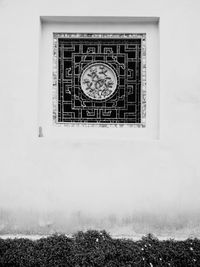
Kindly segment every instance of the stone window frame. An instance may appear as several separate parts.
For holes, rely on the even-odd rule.
[[[53,122],[54,126],[69,126],[73,127],[80,126],[109,127],[133,127],[142,128],[146,127],[146,69],[146,33],[77,33],[57,32],[53,32]],[[58,122],[57,118],[58,110],[58,38],[87,38],[93,38],[140,38],[141,40],[141,123],[131,123],[127,124],[111,123],[107,124],[101,123],[81,123],[73,122],[75,123],[63,122]]]

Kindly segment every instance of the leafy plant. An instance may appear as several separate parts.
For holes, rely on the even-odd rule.
[[[200,239],[188,239],[184,241],[178,241],[172,240],[160,241],[154,236],[150,234],[138,241],[134,241],[126,239],[114,239],[105,231],[90,230],[86,232],[79,231],[70,238],[64,235],[54,235],[34,241],[27,239],[0,239],[0,267],[66,267],[129,267],[136,266],[163,267],[167,266],[176,267],[191,267],[200,266]]]

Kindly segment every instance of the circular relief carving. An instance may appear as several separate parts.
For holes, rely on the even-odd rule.
[[[115,73],[113,69],[108,65],[104,63],[93,63],[86,67],[83,71],[81,77],[81,87],[84,93],[90,98],[96,100],[104,100],[108,98],[115,92],[117,85],[117,78]]]

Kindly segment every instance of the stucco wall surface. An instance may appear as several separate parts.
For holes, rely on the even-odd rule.
[[[70,233],[79,229],[96,228],[104,228],[114,234],[136,235],[152,232],[158,235],[185,236],[200,236],[200,166],[199,162],[200,134],[200,52],[199,17],[200,2],[196,0],[134,0],[116,1],[104,0],[96,3],[91,0],[80,1],[52,0],[0,0],[0,149],[0,233],[51,233],[57,231]],[[160,87],[159,122],[159,138],[155,140],[113,139],[72,139],[43,137],[38,138],[39,78],[40,16],[147,16],[160,17],[159,29],[160,47]]]

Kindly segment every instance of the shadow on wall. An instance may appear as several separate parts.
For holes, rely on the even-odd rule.
[[[114,236],[121,237],[126,237],[136,239],[146,234],[151,233],[162,238],[181,238],[196,237],[200,238],[200,214],[179,214],[168,216],[159,214],[159,215],[149,213],[135,213],[131,215],[121,216],[113,214],[106,216],[98,215],[94,216],[85,214],[80,212],[76,212],[69,215],[57,212],[41,213],[30,211],[12,211],[1,209],[0,212],[0,235],[8,234],[13,235],[21,234],[24,235],[47,235],[55,233],[64,233],[70,235],[80,230],[85,231],[89,229],[93,229],[100,230],[104,229]]]

